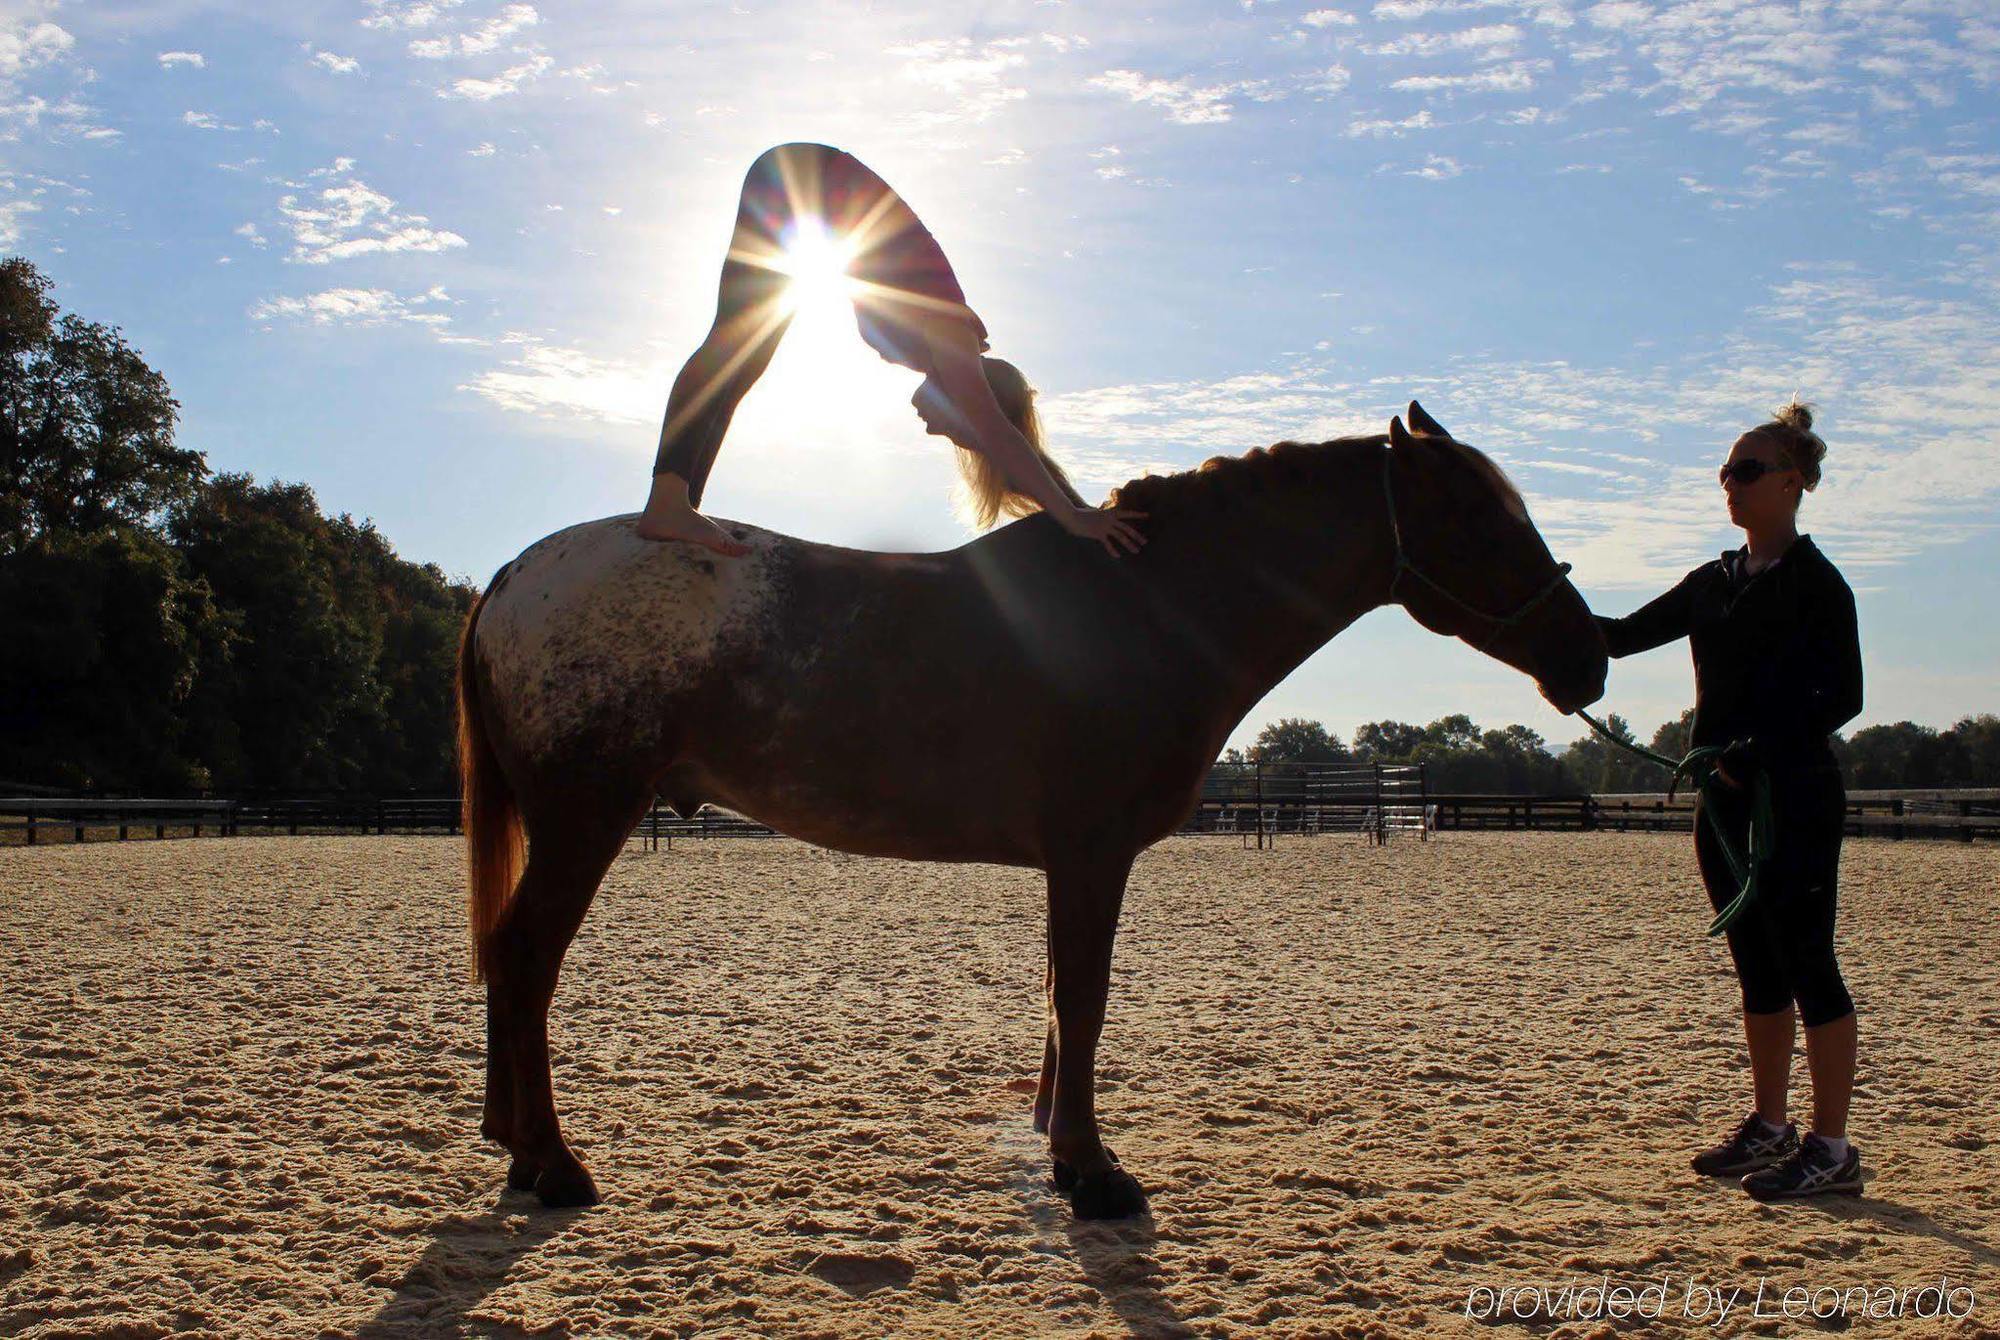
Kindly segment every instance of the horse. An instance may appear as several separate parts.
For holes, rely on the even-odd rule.
[[[1544,698],[1566,713],[1602,694],[1607,652],[1587,607],[1535,529],[1519,494],[1488,456],[1454,439],[1413,401],[1383,435],[1276,444],[1120,486],[1114,501],[1147,512],[1148,544],[1116,558],[1036,513],[943,553],[873,553],[805,541],[734,521],[721,525],[751,550],[741,558],[637,538],[632,514],[582,523],[539,540],[500,570],[469,613],[458,659],[460,755],[475,980],[486,981],[489,1049],[481,1133],[512,1153],[507,1181],[553,1207],[595,1203],[598,1187],[559,1129],[549,1070],[547,1018],[561,963],[606,871],[657,796],[685,816],[712,802],[811,844],[872,856],[1032,867],[1047,876],[1046,1031],[1033,1123],[1047,1137],[1054,1181],[1078,1218],[1123,1218],[1146,1209],[1145,1191],[1101,1142],[1094,1102],[1095,1061],[1123,892],[1134,857],[1192,814],[1203,778],[1232,729],[1283,676],[1363,613],[1388,603],[1534,677]]]

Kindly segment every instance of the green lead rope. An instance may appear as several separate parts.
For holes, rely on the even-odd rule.
[[[1692,748],[1679,762],[1618,737],[1581,708],[1577,713],[1607,742],[1669,770],[1669,803],[1683,777],[1691,781],[1707,801],[1701,808],[1739,890],[1735,898],[1716,915],[1707,931],[1711,937],[1725,932],[1758,897],[1760,869],[1773,850],[1773,828],[1769,779],[1760,768],[1751,784],[1751,806],[1747,855],[1737,848],[1714,815],[1714,806],[1727,784],[1717,776],[1716,763],[1723,749],[1714,745]]]

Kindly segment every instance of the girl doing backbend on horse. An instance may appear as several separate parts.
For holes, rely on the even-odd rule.
[[[1625,618],[1597,620],[1614,658],[1690,637],[1697,682],[1691,744],[1727,746],[1719,761],[1727,791],[1714,810],[1739,850],[1746,849],[1751,777],[1759,769],[1770,779],[1774,846],[1760,876],[1760,896],[1726,932],[1742,996],[1756,1105],[1729,1138],[1691,1161],[1698,1173],[1735,1176],[1759,1200],[1861,1189],[1859,1154],[1844,1136],[1857,1056],[1855,1013],[1833,950],[1837,872],[1845,815],[1845,792],[1828,737],[1861,710],[1861,670],[1854,596],[1838,570],[1795,524],[1800,501],[1820,480],[1825,444],[1812,430],[1810,408],[1795,401],[1736,441],[1721,472],[1730,520],[1746,532],[1747,544],[1691,571],[1674,588]],[[1795,1018],[1803,1018],[1812,1084],[1813,1129],[1801,1142],[1786,1115]],[[1700,813],[1695,820],[1697,862],[1714,908],[1721,911],[1737,894],[1726,859]]]
[[[855,157],[820,143],[787,143],[760,154],[745,178],[712,329],[675,380],[665,415],[649,498],[637,528],[644,539],[689,541],[731,556],[748,551],[697,511],[706,480],[737,404],[766,368],[789,324],[783,254],[801,218],[822,220],[830,237],[845,240],[853,250],[854,303],[860,334],[884,359],[926,374],[911,401],[930,432],[955,442],[979,526],[1041,509],[1073,535],[1136,552],[1143,539],[1130,522],[1144,513],[1088,507],[1043,447],[1032,387],[1013,364],[981,355],[988,346],[985,325],[969,306],[941,247],[898,194]]]

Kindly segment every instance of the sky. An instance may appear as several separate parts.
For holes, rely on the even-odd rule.
[[[1594,610],[1621,615],[1736,542],[1714,475],[1732,440],[1796,393],[1816,404],[1830,455],[1799,522],[1856,589],[1867,683],[1861,725],[2000,710],[2000,115],[2000,14],[1990,0],[1373,0],[1195,5],[725,3],[322,0],[0,0],[0,249],[40,265],[66,309],[118,326],[176,390],[181,438],[220,469],[312,484],[326,509],[372,519],[404,556],[480,582],[545,533],[642,505],[668,387],[708,324],[743,171],[770,144],[815,139],[852,151],[898,188],[942,243],[999,353],[1036,383],[1051,448],[1094,500],[1127,479],[1278,441],[1381,431],[1410,398],[1503,465]],[[967,541],[951,455],[908,406],[918,375],[878,360],[840,314],[802,317],[736,416],[704,510],[832,544],[945,549]],[[1363,721],[1468,714],[1487,727],[1524,722],[1558,746],[1581,733],[1517,674],[1387,608],[1368,614],[1273,690],[1231,742],[1282,716],[1308,716],[1345,735]],[[1693,701],[1683,642],[1614,663],[1603,703],[1646,734]]]

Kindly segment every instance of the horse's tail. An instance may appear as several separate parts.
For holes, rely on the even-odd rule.
[[[474,648],[479,617],[492,587],[476,601],[466,620],[459,650],[457,697],[458,749],[462,815],[468,858],[468,912],[474,981],[484,980],[487,944],[502,914],[522,868],[525,852],[524,832],[518,802],[501,769],[485,725]]]

